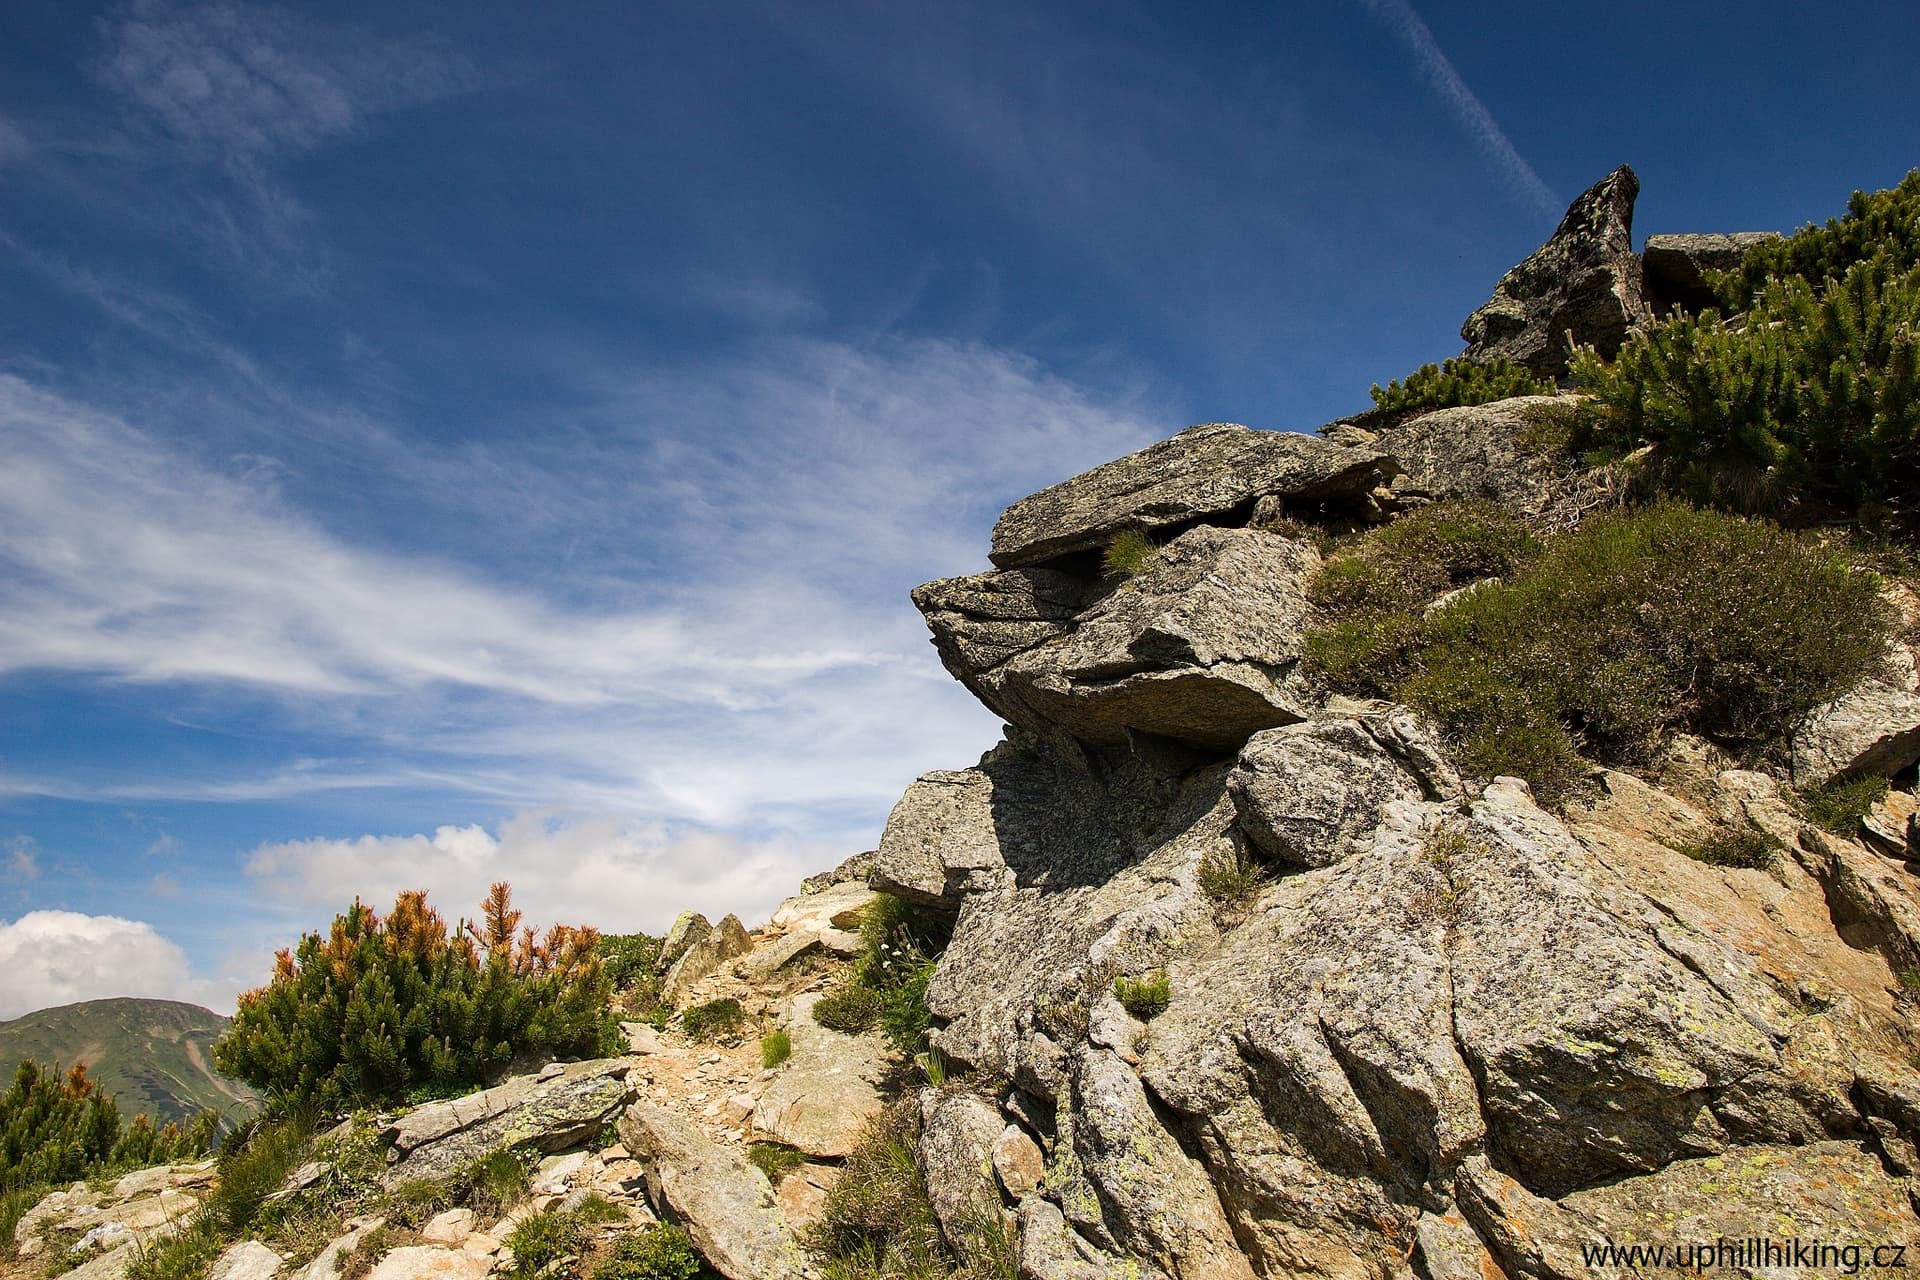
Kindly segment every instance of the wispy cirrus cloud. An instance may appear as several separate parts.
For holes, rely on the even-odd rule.
[[[1385,23],[1413,56],[1420,74],[1515,193],[1542,212],[1557,215],[1565,205],[1520,154],[1494,117],[1462,78],[1419,13],[1405,0],[1360,0],[1367,10]]]
[[[139,0],[112,12],[98,24],[103,46],[92,70],[98,82],[124,102],[136,127],[209,158],[258,160],[278,153],[304,151],[360,130],[375,116],[475,91],[497,82],[463,54],[430,37],[379,34],[273,6],[220,3],[175,4],[160,0]]]

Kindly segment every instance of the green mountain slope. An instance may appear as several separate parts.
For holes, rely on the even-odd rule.
[[[196,1005],[166,1000],[119,998],[84,1002],[37,1011],[0,1024],[0,1070],[10,1077],[15,1064],[26,1057],[67,1066],[76,1061],[86,1062],[89,1074],[116,1100],[124,1118],[143,1111],[159,1122],[190,1119],[202,1109],[212,1109],[231,1119],[256,1108],[257,1096],[242,1083],[218,1075],[213,1067],[212,1046],[224,1032],[230,1020]]]

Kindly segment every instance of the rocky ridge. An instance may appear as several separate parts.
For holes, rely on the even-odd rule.
[[[904,1098],[933,1216],[962,1257],[982,1221],[1006,1230],[1021,1280],[1205,1280],[1274,1276],[1459,1278],[1630,1274],[1583,1256],[1589,1246],[1752,1237],[1904,1244],[1920,1225],[1920,897],[1913,775],[1920,752],[1920,674],[1903,639],[1872,681],[1810,716],[1794,735],[1790,776],[1744,768],[1706,741],[1679,735],[1639,772],[1594,768],[1581,799],[1553,813],[1517,779],[1463,777],[1438,732],[1407,707],[1334,696],[1301,667],[1318,528],[1386,520],[1429,501],[1490,498],[1544,527],[1564,527],[1594,499],[1596,479],[1534,447],[1528,428],[1567,398],[1532,397],[1293,436],[1207,423],[1016,503],[994,529],[990,570],[914,591],[945,667],[1008,725],[1004,740],[972,767],[927,774],[907,788],[873,851],[809,882],[760,929],[684,916],[667,939],[664,980],[679,1005],[738,999],[754,1030],[786,1029],[793,1056],[765,1069],[752,1036],[715,1044],[634,1022],[625,1058],[564,1065],[380,1122],[392,1180],[444,1171],[506,1144],[544,1151],[530,1202],[490,1223],[440,1215],[376,1262],[377,1279],[502,1271],[513,1224],[592,1189],[622,1208],[625,1223],[680,1222],[712,1268],[733,1280],[816,1276],[805,1233],[867,1123]],[[1726,237],[1655,237],[1643,259],[1631,253],[1632,173],[1622,169],[1579,200],[1557,233],[1467,325],[1475,349],[1549,367],[1561,337],[1597,342],[1687,298],[1676,256],[1713,270]],[[811,1013],[842,972],[878,890],[952,918],[953,933],[928,986],[935,1070],[903,1061],[879,1038],[828,1031]],[[30,1257],[118,1219],[129,1232],[154,1186],[191,1199],[205,1171],[184,1169],[111,1198],[77,1186],[21,1221]],[[1894,782],[1856,831],[1839,836],[1806,820],[1790,788],[1867,772]],[[221,1275],[330,1277],[373,1223],[360,1220],[309,1259],[237,1245]],[[1712,866],[1687,851],[1733,827],[1757,829],[1783,851],[1770,869]],[[1102,575],[1098,551],[1124,529],[1152,530],[1159,549],[1127,580]],[[1265,869],[1249,900],[1230,903],[1208,889],[1223,867]],[[771,1181],[747,1156],[755,1141],[793,1147],[799,1167]],[[1126,984],[1165,985],[1163,1009],[1125,1000]],[[93,1241],[100,1280],[132,1244]]]

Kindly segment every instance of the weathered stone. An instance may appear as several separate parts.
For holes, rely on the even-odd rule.
[[[1425,1276],[1432,1280],[1488,1280],[1503,1274],[1488,1248],[1458,1210],[1445,1213],[1423,1213],[1416,1224],[1415,1237]]]
[[[119,1246],[77,1267],[62,1273],[62,1280],[124,1280],[129,1269],[139,1256],[138,1246],[130,1243]]]
[[[247,1240],[229,1247],[214,1263],[208,1274],[208,1280],[270,1280],[281,1271],[284,1261],[278,1253],[259,1241]]]
[[[367,1280],[483,1280],[493,1269],[493,1260],[487,1256],[435,1246],[404,1246],[387,1252],[374,1266]]]
[[[300,1273],[300,1280],[334,1280],[340,1274],[345,1258],[353,1252],[367,1235],[385,1226],[385,1218],[375,1218],[361,1221],[344,1235],[330,1241]]]
[[[629,1054],[648,1056],[662,1052],[664,1044],[657,1029],[647,1023],[632,1021],[623,1021],[620,1025],[627,1042]]]
[[[634,1093],[627,1081],[630,1063],[612,1059],[566,1064],[562,1074],[546,1081],[520,1076],[496,1088],[458,1099],[425,1105],[395,1122],[388,1133],[397,1157],[385,1174],[389,1187],[416,1178],[442,1178],[493,1151],[510,1146],[528,1146],[547,1152],[562,1150],[591,1138],[630,1101]]]
[[[1816,787],[1844,776],[1874,774],[1893,776],[1920,760],[1920,692],[1872,679],[1841,698],[1818,709],[1794,731],[1792,742],[1793,776],[1796,787]]]
[[[927,773],[910,785],[889,816],[870,872],[875,887],[917,903],[956,905],[967,892],[981,892],[1011,878],[1000,848],[994,817],[994,776],[981,769]]]
[[[1138,1259],[1120,1257],[1106,1253],[1076,1233],[1058,1207],[1041,1198],[1032,1197],[1023,1202],[1019,1220],[1019,1274],[1023,1280],[1167,1280],[1165,1272]]]
[[[805,1270],[800,1250],[778,1209],[768,1180],[737,1152],[712,1143],[677,1113],[648,1103],[636,1103],[623,1114],[618,1125],[623,1142],[648,1168],[648,1188],[658,1207],[683,1224],[701,1255],[728,1280],[800,1280]]]
[[[1214,423],[1195,426],[1127,457],[1106,464],[1017,502],[1003,513],[993,531],[991,560],[1003,569],[1035,565],[1076,553],[1101,549],[1116,532],[1129,527],[1150,531],[1226,515],[1268,494],[1303,503],[1352,501],[1365,495],[1384,478],[1381,456],[1364,450],[1346,449],[1313,437],[1283,432],[1255,431],[1236,424]]]
[[[1470,359],[1504,358],[1553,378],[1565,373],[1571,345],[1593,345],[1604,357],[1614,356],[1632,329],[1652,319],[1645,297],[1642,264],[1632,247],[1631,216],[1640,185],[1631,168],[1623,165],[1575,199],[1550,240],[1500,279],[1492,299],[1468,317],[1461,330]]]
[[[992,1167],[1007,1195],[1017,1201],[1038,1188],[1045,1178],[1045,1158],[1038,1145],[1018,1125],[1006,1125],[991,1147]]]
[[[1004,1125],[997,1109],[970,1093],[941,1094],[931,1089],[922,1094],[922,1122],[917,1151],[932,1206],[948,1242],[963,1253],[973,1244],[972,1237],[985,1224],[997,1222],[1001,1201],[992,1180],[992,1151]]]
[[[769,920],[770,929],[786,932],[802,929],[857,929],[864,912],[872,905],[876,895],[866,883],[876,852],[861,854],[860,879],[836,882],[825,888],[783,901]]]
[[[712,932],[712,925],[701,913],[683,912],[675,920],[663,938],[658,961],[660,970],[664,973],[692,947]]]
[[[424,1242],[454,1246],[461,1245],[476,1230],[475,1215],[471,1209],[458,1208],[445,1211],[432,1218],[421,1230],[420,1236]]]
[[[1680,308],[1695,313],[1717,304],[1707,273],[1738,270],[1745,253],[1756,245],[1783,238],[1776,231],[1696,234],[1659,234],[1647,236],[1642,255],[1646,289],[1650,300],[1658,309]]]
[[[1561,485],[1561,469],[1540,441],[1549,438],[1553,420],[1573,412],[1579,401],[1574,397],[1524,396],[1479,405],[1439,409],[1378,430],[1372,446],[1392,457],[1399,469],[1388,487],[1393,500],[1400,505],[1457,500],[1495,501],[1519,513],[1536,516],[1547,510]]]
[[[1419,801],[1423,790],[1358,720],[1319,720],[1261,732],[1248,741],[1227,784],[1240,824],[1252,842],[1269,857],[1284,864],[1310,868],[1330,865],[1365,847],[1378,827],[1384,806],[1396,800]]]
[[[801,895],[816,895],[834,886],[848,883],[865,884],[868,866],[873,856],[872,851],[866,851],[848,858],[830,871],[808,877],[801,882]]]
[[[728,961],[744,955],[752,949],[752,940],[737,916],[729,914],[707,934],[691,944],[671,966],[662,984],[662,998],[673,1005],[684,1002],[697,984],[717,971]]]
[[[1232,750],[1256,730],[1304,718],[1302,695],[1288,681],[1310,610],[1305,588],[1320,560],[1307,542],[1253,529],[1225,529],[1202,525],[1167,543],[1132,579],[1076,613],[1031,622],[1013,644],[983,644],[978,607],[967,604],[1008,573],[932,584],[915,593],[945,663],[988,707],[1013,724],[1041,733],[1062,730],[1091,743],[1124,748],[1142,733],[1216,750]]]
[[[803,1234],[817,1222],[824,1210],[828,1192],[840,1171],[836,1166],[809,1164],[781,1179],[776,1194],[778,1208],[790,1229]]]
[[[752,1115],[756,1132],[820,1158],[843,1158],[852,1152],[868,1121],[883,1111],[886,1102],[878,1086],[893,1059],[884,1039],[876,1034],[850,1036],[821,1027],[811,1016],[823,993],[814,992],[797,997],[791,1003],[786,1022],[792,1046],[791,1054],[762,1092]]]

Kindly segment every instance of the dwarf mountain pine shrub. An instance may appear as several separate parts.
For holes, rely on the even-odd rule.
[[[424,1085],[442,1091],[479,1085],[521,1054],[588,1057],[616,1046],[618,1033],[607,1008],[610,994],[594,929],[554,926],[542,936],[520,926],[507,883],[494,884],[479,921],[450,931],[421,891],[403,892],[385,919],[358,901],[334,921],[327,937],[308,933],[295,948],[280,952],[269,984],[242,996],[233,1024],[214,1052],[218,1068],[261,1089],[282,1106],[311,1106],[326,1114],[397,1101]]]
[[[1673,316],[1632,336],[1611,363],[1586,350],[1572,362],[1573,378],[1594,397],[1586,428],[1592,442],[1617,453],[1651,443],[1659,480],[1668,490],[1692,500],[1744,511],[1858,519],[1865,527],[1920,533],[1920,507],[1906,479],[1920,463],[1920,171],[1892,191],[1855,196],[1847,216],[1749,252],[1741,269],[1719,282],[1736,315]]]
[[[1426,364],[1402,380],[1393,381],[1386,389],[1373,385],[1370,393],[1376,410],[1405,413],[1480,404],[1522,396],[1554,394],[1555,383],[1501,357],[1486,360],[1470,359],[1464,356],[1447,359],[1442,365]]]

